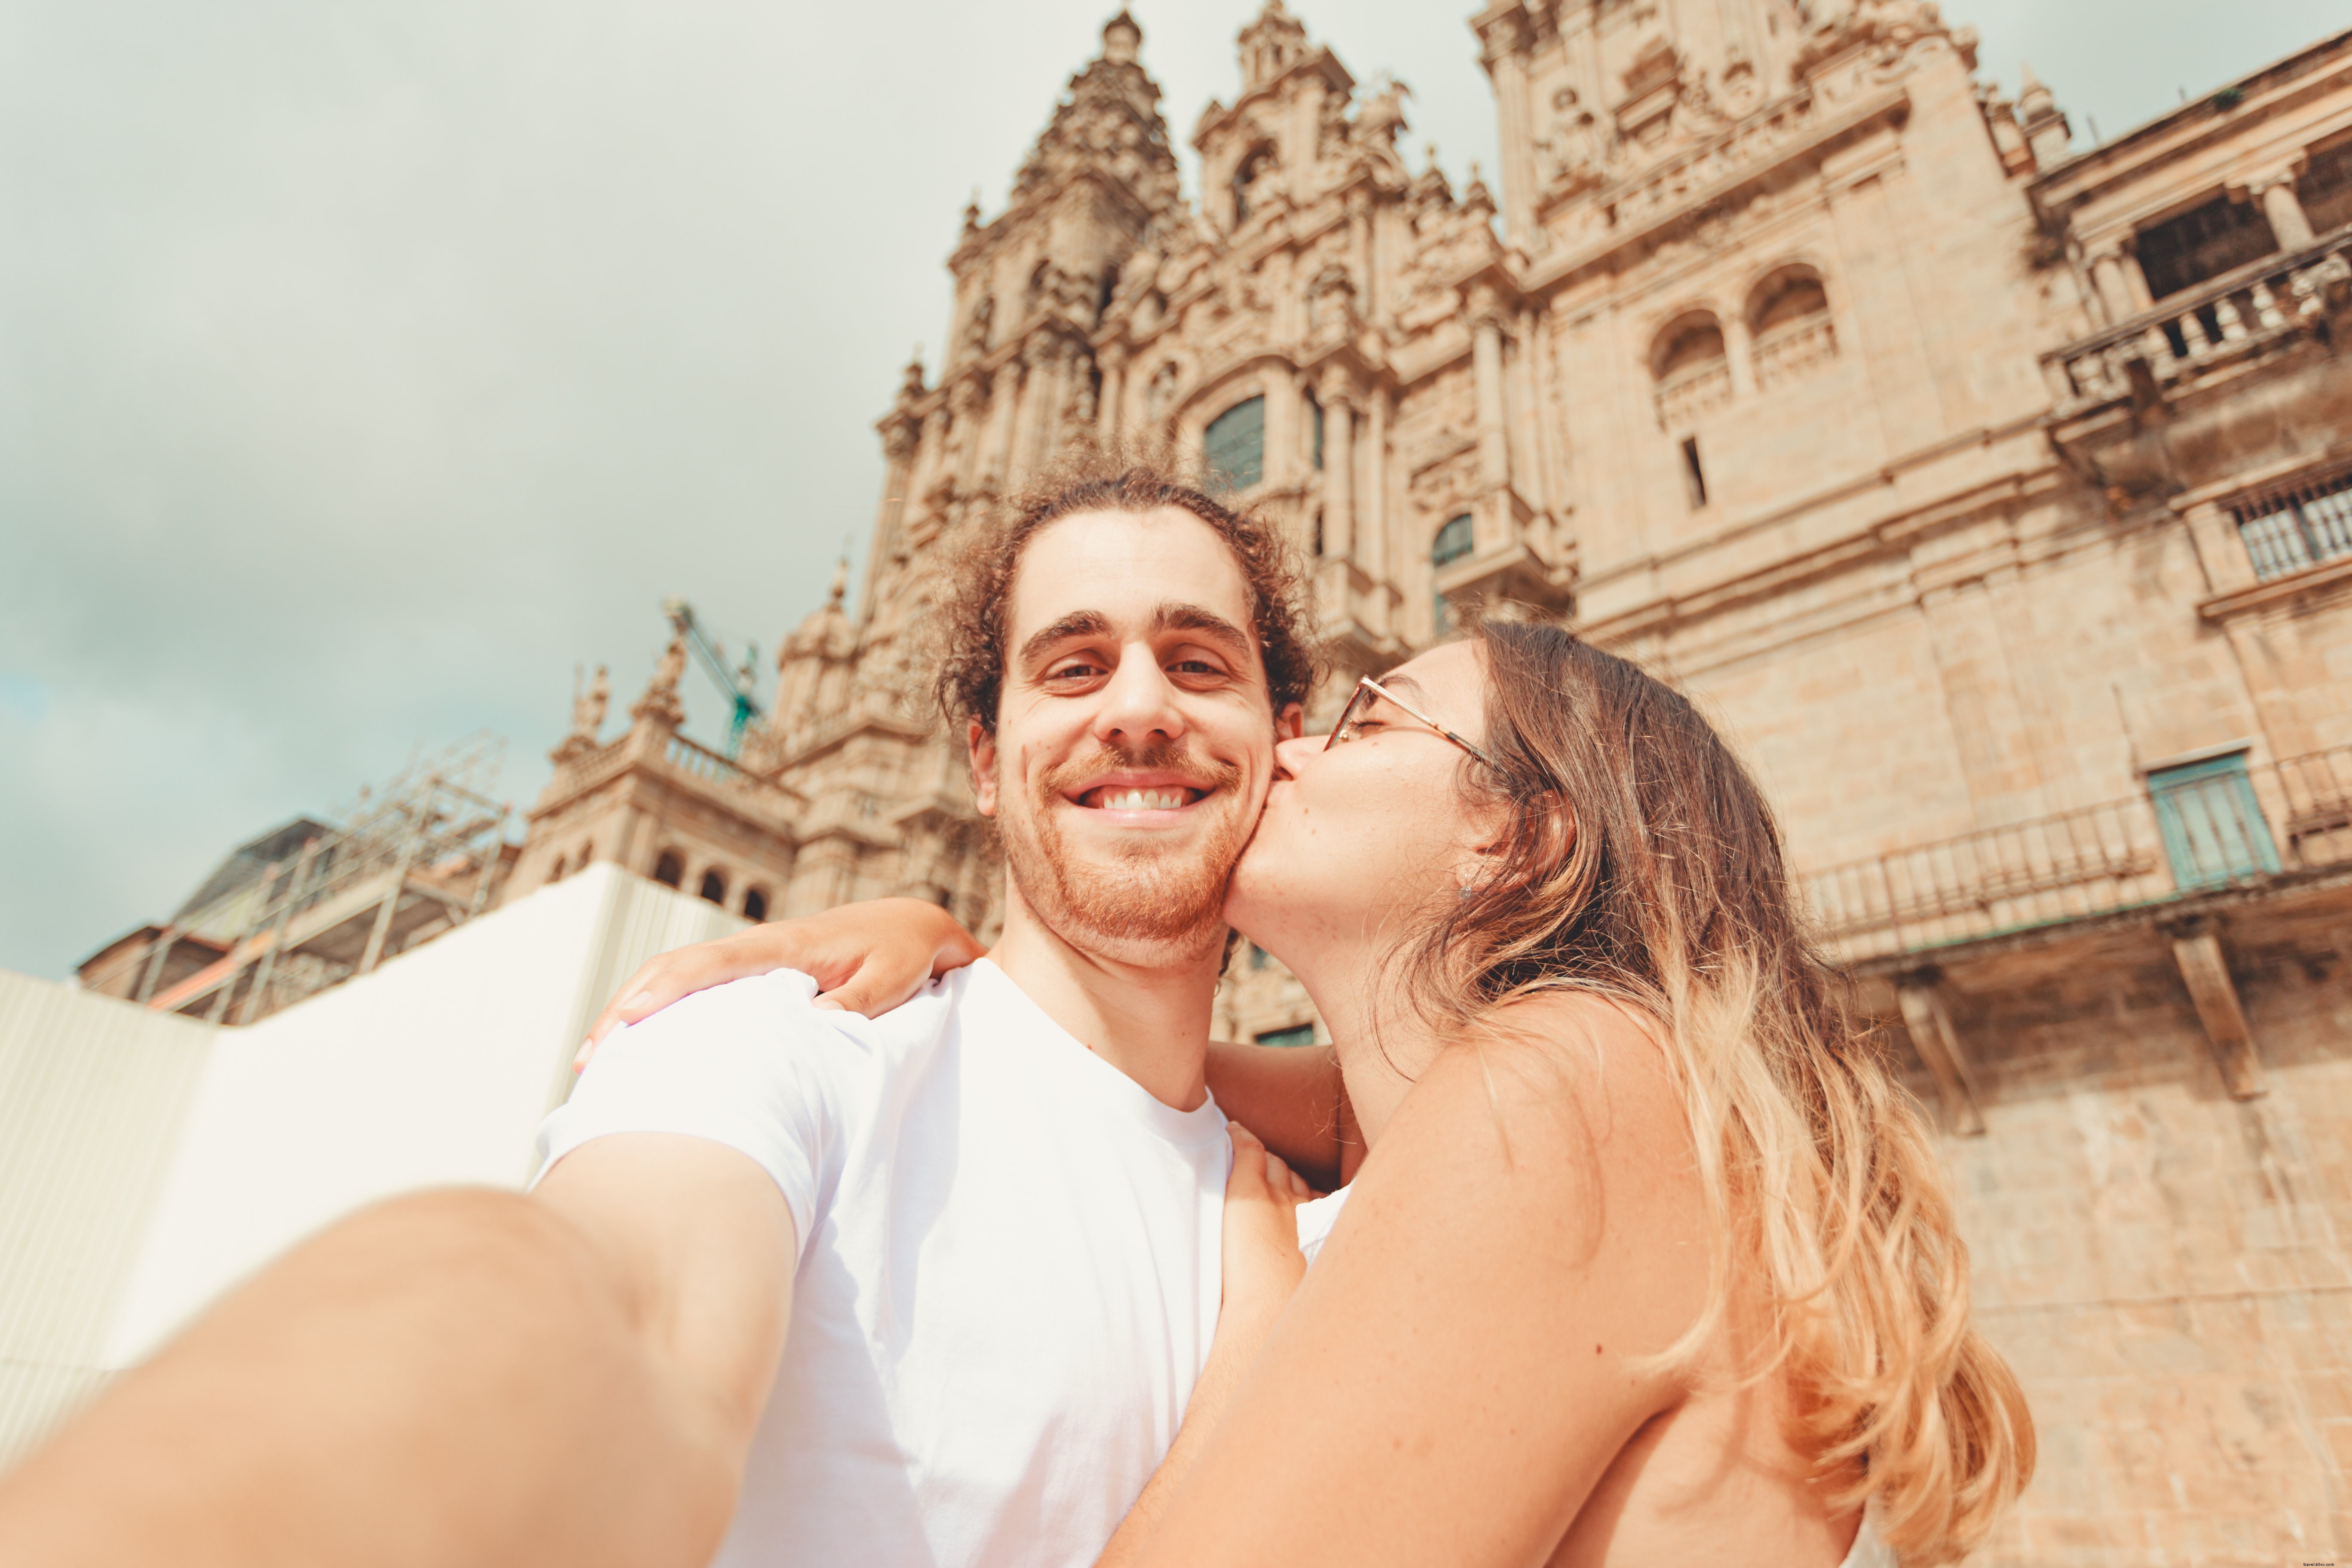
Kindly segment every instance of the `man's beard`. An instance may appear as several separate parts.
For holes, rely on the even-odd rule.
[[[1223,937],[1223,906],[1229,879],[1253,826],[1237,812],[1225,811],[1204,845],[1122,853],[1108,863],[1075,856],[1062,833],[1055,806],[1068,790],[1111,771],[1170,770],[1197,778],[1230,798],[1241,784],[1242,771],[1231,763],[1192,764],[1181,744],[1160,744],[1130,754],[1106,748],[1090,758],[1043,772],[1032,794],[1025,819],[999,818],[1009,876],[1040,921],[1075,946],[1139,959],[1147,948],[1152,956],[1186,957],[1214,949]]]

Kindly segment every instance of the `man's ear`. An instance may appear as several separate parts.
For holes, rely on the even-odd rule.
[[[1294,702],[1288,705],[1277,715],[1275,725],[1277,741],[1301,738],[1304,732],[1304,711],[1301,704]]]
[[[997,797],[996,766],[997,752],[995,737],[987,731],[977,719],[968,721],[967,745],[977,808],[982,816],[992,816],[996,814]]]

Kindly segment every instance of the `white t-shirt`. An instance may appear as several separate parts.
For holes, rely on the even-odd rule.
[[[789,1205],[801,1243],[786,1349],[719,1564],[941,1568],[1091,1563],[1166,1452],[1210,1347],[1219,1310],[1222,1205],[1231,1151],[1213,1100],[1191,1112],[1172,1110],[1055,1024],[986,960],[958,971],[879,1020],[812,1007],[814,982],[788,971],[700,992],[610,1037],[541,1134],[541,1170],[594,1137],[634,1131],[691,1134],[737,1148],[769,1171]]]
[[[1294,1212],[1300,1248],[1307,1263],[1313,1265],[1347,1201],[1350,1187],[1343,1184],[1331,1193],[1298,1205]]]

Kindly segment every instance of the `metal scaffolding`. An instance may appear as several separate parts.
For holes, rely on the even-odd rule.
[[[151,1007],[242,1026],[378,965],[383,959],[431,940],[483,911],[494,893],[510,806],[490,798],[506,742],[485,731],[411,766],[343,816],[348,826],[306,839],[297,856],[268,865],[259,878],[175,919],[143,950],[126,960],[142,966],[135,1000]],[[158,987],[175,943],[206,939],[225,955],[174,984]]]

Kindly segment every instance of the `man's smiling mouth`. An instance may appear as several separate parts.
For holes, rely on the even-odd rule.
[[[1206,792],[1181,786],[1105,786],[1084,792],[1076,802],[1086,808],[1123,811],[1177,810],[1202,797]]]

